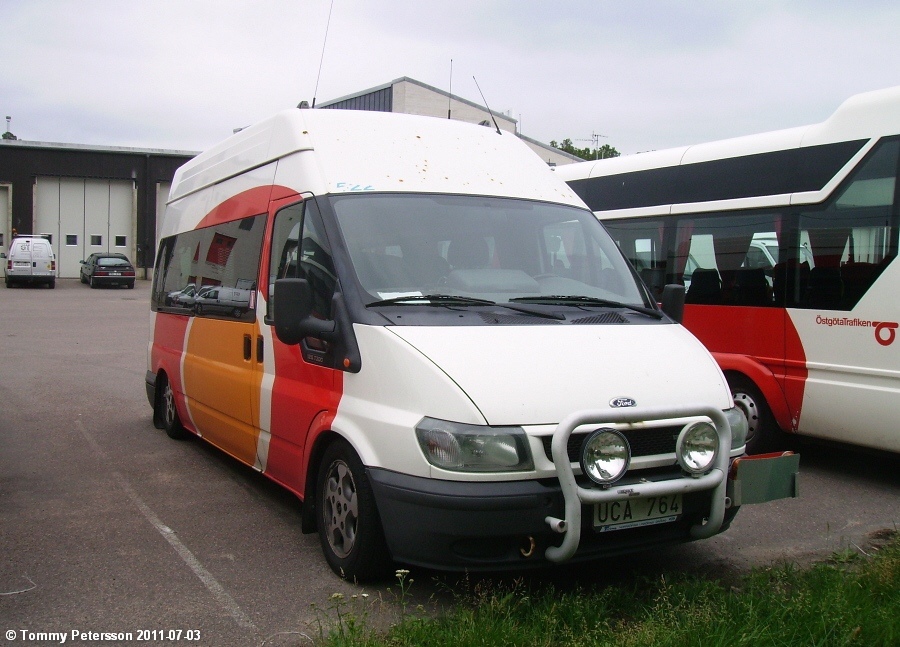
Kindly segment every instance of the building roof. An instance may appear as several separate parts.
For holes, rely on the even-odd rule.
[[[165,156],[186,157],[193,157],[197,155],[198,151],[189,151],[148,148],[122,147],[98,145],[29,141],[19,140],[0,140],[0,146],[48,150],[62,150],[101,153]]]
[[[325,108],[338,103],[363,96],[390,88],[399,83],[406,82],[419,86],[431,92],[442,95],[448,98],[486,112],[515,124],[518,121],[503,113],[491,110],[486,107],[436,87],[429,85],[417,80],[404,76],[387,83],[364,90],[332,100],[317,104],[317,107]]]
[[[404,76],[383,84],[317,104],[316,108],[328,108],[344,102],[385,91],[400,83],[407,82],[471,107],[485,112],[518,126],[517,120],[501,112],[490,110],[486,107],[453,94],[449,92],[414,79]],[[576,162],[584,161],[582,159],[567,152],[516,132],[518,137],[535,147],[541,148]]]

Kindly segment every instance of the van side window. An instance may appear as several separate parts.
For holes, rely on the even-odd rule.
[[[280,278],[305,278],[311,286],[315,300],[314,313],[325,319],[331,319],[331,303],[336,281],[331,252],[319,212],[313,201],[292,205],[281,210],[276,214],[273,230],[269,275],[269,300],[267,306],[267,317],[270,322],[274,316],[274,281]]]
[[[260,215],[182,233],[161,241],[154,285],[154,307],[183,313],[251,321],[255,320],[256,288],[266,216]]]

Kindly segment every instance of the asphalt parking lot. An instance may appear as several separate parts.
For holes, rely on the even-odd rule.
[[[364,609],[373,623],[396,617],[396,583],[359,587],[339,580],[323,561],[316,536],[300,534],[300,504],[292,495],[198,440],[175,442],[154,427],[144,389],[149,283],[139,280],[135,289],[91,289],[75,280],[58,280],[56,289],[0,289],[0,641],[8,645],[45,644],[30,637],[55,632],[86,632],[131,634],[134,641],[218,645],[310,645],[337,592]],[[713,539],[586,567],[553,569],[528,575],[559,584],[600,582],[661,568],[682,568],[701,571],[739,570],[783,560],[805,562],[844,548],[864,550],[869,533],[900,524],[900,458],[801,442],[801,498],[743,508],[729,531]],[[413,600],[430,603],[458,587],[457,576],[414,572]]]

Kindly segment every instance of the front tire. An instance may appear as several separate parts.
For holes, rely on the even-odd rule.
[[[355,452],[346,441],[337,440],[325,450],[320,466],[315,500],[318,510],[318,530],[323,552],[327,561],[336,574],[351,581],[365,581],[385,576],[389,571],[391,562],[370,482],[361,461]]]
[[[746,452],[751,455],[777,451],[783,443],[783,433],[778,426],[764,396],[753,381],[742,375],[735,375],[727,377],[735,404],[744,414],[748,421],[748,434],[746,444]]]

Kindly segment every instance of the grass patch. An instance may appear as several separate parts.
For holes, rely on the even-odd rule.
[[[399,622],[385,631],[371,630],[363,619],[343,607],[329,607],[338,614],[327,631],[320,630],[320,643],[333,647],[354,646],[387,647],[512,645],[524,647],[579,646],[749,647],[770,646],[832,646],[857,645],[869,647],[900,645],[900,536],[892,532],[864,554],[854,551],[842,551],[826,562],[803,569],[790,565],[758,569],[730,583],[686,574],[667,574],[639,578],[627,584],[607,585],[562,592],[550,586],[530,587],[520,583],[498,585],[487,579],[458,594],[453,610],[434,618],[407,608],[408,573],[398,572],[404,614]]]

